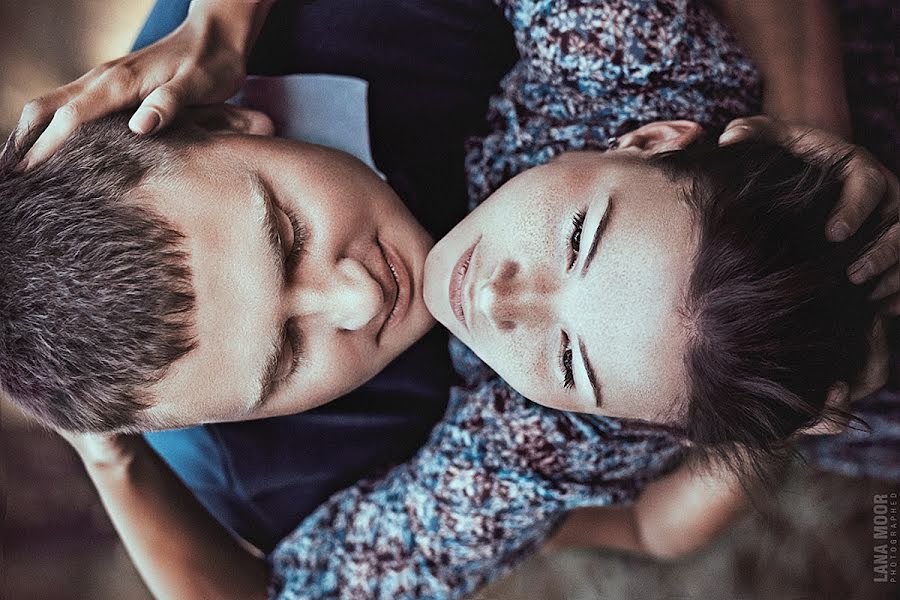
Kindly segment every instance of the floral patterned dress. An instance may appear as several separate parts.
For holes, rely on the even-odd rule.
[[[458,341],[450,342],[454,365],[466,384],[453,389],[447,413],[417,456],[377,479],[364,481],[330,498],[277,547],[270,557],[273,572],[269,596],[286,600],[330,598],[364,599],[461,598],[508,570],[552,533],[568,510],[586,505],[613,505],[631,502],[647,483],[676,467],[683,449],[664,429],[642,423],[549,410],[526,400],[512,390]],[[490,107],[491,134],[471,142],[466,163],[473,206],[511,177],[568,149],[606,149],[608,139],[646,122],[670,118],[691,118],[711,127],[722,126],[731,118],[758,111],[759,89],[757,75],[732,38],[703,5],[680,0],[524,0],[500,2],[515,31],[521,59],[504,80]]]

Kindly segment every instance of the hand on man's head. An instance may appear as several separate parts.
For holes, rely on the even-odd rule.
[[[237,92],[246,77],[246,57],[254,36],[246,32],[252,27],[254,15],[263,4],[223,4],[204,3],[205,10],[192,10],[185,22],[171,33],[152,45],[96,67],[78,79],[25,104],[16,130],[17,138],[32,138],[36,131],[41,131],[18,167],[21,172],[42,163],[55,153],[81,124],[127,109],[136,107],[128,127],[138,135],[152,134],[169,125],[183,108],[224,102]],[[235,12],[227,21],[212,14],[218,9]]]

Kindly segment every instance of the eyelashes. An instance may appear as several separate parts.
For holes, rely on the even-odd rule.
[[[277,364],[277,370],[278,376],[273,378],[271,391],[276,392],[289,381],[299,365],[302,357],[302,340],[298,326],[295,319],[290,319],[285,325],[282,335],[282,348],[286,345],[290,347],[291,351],[291,359],[285,365],[285,353],[283,349],[279,356]]]
[[[568,242],[569,248],[568,268],[571,269],[574,265],[577,259],[580,248],[581,238],[583,230],[586,213],[583,209],[579,209],[572,217],[572,224]]]
[[[308,231],[304,224],[300,221],[293,212],[285,210],[284,213],[290,222],[293,233],[293,243],[285,259],[286,271],[288,274],[293,273],[297,265],[308,240]]]
[[[585,209],[579,209],[572,217],[569,236],[568,237],[568,261],[567,268],[571,269],[577,260],[579,252],[586,214]],[[566,333],[562,330],[559,354],[559,362],[561,371],[563,375],[563,388],[567,390],[574,388],[574,375],[572,366],[573,354],[571,347],[570,340]]]

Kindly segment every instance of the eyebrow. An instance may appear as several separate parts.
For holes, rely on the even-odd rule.
[[[275,213],[274,203],[268,189],[260,177],[255,173],[249,173],[252,194],[257,202],[263,205],[264,215],[262,223],[270,257],[279,272],[284,276],[286,265],[278,231],[278,222]]]
[[[602,405],[602,397],[600,391],[601,387],[598,381],[596,373],[588,357],[585,342],[579,335],[578,343],[584,367],[594,394],[596,406],[599,407]]]
[[[613,198],[610,197],[606,210],[603,216],[598,222],[596,230],[590,247],[584,261],[580,274],[581,277],[584,277],[597,251],[598,245],[603,233],[607,227],[613,210]]]

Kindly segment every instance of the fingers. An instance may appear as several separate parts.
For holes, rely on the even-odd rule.
[[[719,139],[719,144],[726,145],[750,139],[757,139],[781,145],[798,154],[810,154],[833,160],[849,153],[849,161],[844,172],[844,183],[840,199],[826,226],[826,235],[829,240],[839,242],[851,237],[879,206],[885,206],[888,213],[896,215],[900,206],[900,184],[895,176],[886,169],[864,148],[852,145],[831,133],[798,125],[792,125],[761,115],[732,121]],[[900,261],[900,233],[895,226],[863,257],[851,266],[848,272],[855,283],[861,283],[885,271]]]
[[[871,296],[872,300],[881,300],[896,293],[900,292],[900,265],[899,263],[882,275]]]
[[[867,252],[850,266],[847,272],[851,281],[856,284],[860,284],[887,271],[892,267],[900,263],[900,223],[894,223],[876,242]]]
[[[81,124],[106,112],[95,103],[84,100],[71,100],[54,112],[49,124],[27,153],[20,168],[31,168],[42,163],[54,153],[77,128]]]
[[[839,202],[826,227],[828,239],[835,242],[844,241],[856,231],[881,202],[887,189],[887,180],[877,161],[863,148],[855,147],[845,171],[846,177]]]
[[[728,124],[718,140],[720,145],[727,145],[751,139],[763,141],[786,146],[793,144],[807,132],[808,128],[791,125],[763,115],[735,119]]]
[[[855,401],[868,395],[881,388],[887,380],[889,369],[889,350],[885,322],[883,318],[877,318],[868,339],[869,344],[867,357],[867,361],[858,379],[853,383],[851,393],[851,400]]]
[[[158,87],[146,97],[129,121],[129,128],[137,134],[148,134],[160,130],[172,122],[181,107],[183,97],[182,86],[177,82],[173,81]]]
[[[78,79],[63,86],[45,95],[28,102],[24,107],[16,128],[20,134],[33,130],[47,123],[61,106],[81,93],[89,83],[93,73],[89,72]]]
[[[848,384],[842,381],[837,381],[830,386],[826,395],[826,406],[838,408],[843,408],[850,402],[850,388]]]
[[[136,83],[123,67],[96,70],[42,98],[27,104],[19,123],[20,131],[26,131],[40,126],[50,120],[48,125],[31,147],[19,169],[30,168],[39,165],[52,155],[81,124],[125,108],[136,100]]]

